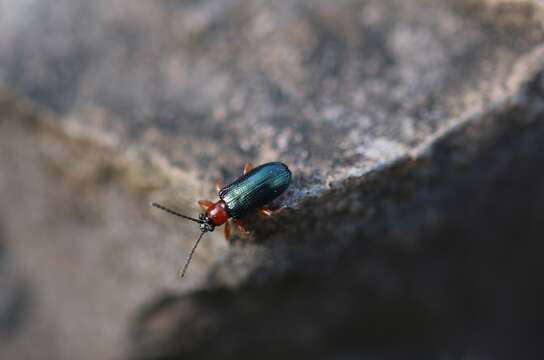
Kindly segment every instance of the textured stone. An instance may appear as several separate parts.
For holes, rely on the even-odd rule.
[[[262,358],[292,355],[338,358],[442,357],[509,358],[535,352],[530,322],[543,293],[531,294],[541,249],[542,182],[544,11],[537,1],[284,1],[50,1],[0,2],[0,80],[8,90],[0,92],[0,220],[10,276],[9,294],[25,293],[20,317],[0,355],[78,359],[129,357]],[[177,283],[175,273],[198,232],[195,227],[147,208],[150,200],[166,203],[188,213],[196,213],[195,199],[213,197],[214,179],[234,179],[246,160],[256,164],[277,159],[289,164],[295,176],[292,186],[275,204],[288,207],[273,219],[252,218],[248,222],[255,236],[227,245],[216,232],[203,242],[185,280]]]

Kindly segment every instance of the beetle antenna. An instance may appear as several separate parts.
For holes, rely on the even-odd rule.
[[[183,278],[192,259],[194,253],[199,243],[203,236],[206,232],[206,230],[203,230],[198,238],[195,242],[189,254],[183,267],[179,269],[178,276],[181,278]]]
[[[167,212],[173,215],[180,217],[196,222],[200,224],[204,223],[204,221],[184,215],[178,212],[161,205],[153,202],[151,202],[151,206],[153,206],[157,208]]]

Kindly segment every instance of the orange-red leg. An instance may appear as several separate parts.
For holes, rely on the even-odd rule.
[[[218,179],[215,184],[215,188],[217,192],[218,194],[222,188],[222,185],[220,181]]]
[[[237,227],[237,228],[242,235],[246,236],[250,234],[250,233],[243,225],[240,219],[234,219],[234,222]]]
[[[199,200],[198,203],[201,208],[205,210],[206,210],[211,206],[214,204],[214,203],[208,200]]]
[[[224,226],[224,233],[226,240],[229,240],[231,235],[231,228],[230,223],[231,222],[227,221]]]
[[[253,165],[249,162],[245,164],[243,169],[243,173],[244,175],[253,169]]]
[[[268,208],[263,208],[259,209],[259,212],[264,215],[267,216],[273,216],[271,215],[275,212],[274,211]]]
[[[273,210],[269,208],[262,208],[258,210],[260,213],[266,216],[271,216],[274,214],[280,213],[284,208],[280,208],[275,210]]]

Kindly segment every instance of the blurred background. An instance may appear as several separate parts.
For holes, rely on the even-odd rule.
[[[543,291],[541,276],[544,230],[544,3],[539,0],[201,0],[93,0],[0,0],[0,359],[376,359],[540,359]],[[245,222],[253,235],[225,241],[220,230],[208,235],[202,242],[183,281],[175,276],[199,231],[196,226],[150,208],[149,201],[158,201],[189,215],[198,215],[197,199],[215,200],[214,184],[219,178],[225,185],[239,176],[246,161],[256,165],[273,160],[287,163],[295,176],[289,190],[272,204],[285,210],[269,219],[251,215]]]

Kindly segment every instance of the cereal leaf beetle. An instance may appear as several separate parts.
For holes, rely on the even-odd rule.
[[[272,210],[263,207],[274,200],[286,190],[291,181],[291,172],[287,166],[280,162],[269,162],[254,168],[248,162],[244,167],[243,175],[225,188],[216,183],[219,199],[216,203],[206,200],[201,200],[197,202],[205,211],[196,218],[190,217],[156,203],[151,203],[151,205],[176,216],[198,223],[201,231],[190,252],[184,265],[178,273],[179,277],[184,277],[193,255],[200,241],[205,233],[214,231],[215,227],[224,225],[225,238],[229,239],[231,227],[229,221],[231,217],[242,234],[249,233],[240,222],[241,217],[252,211],[257,210],[266,215],[272,215]]]

